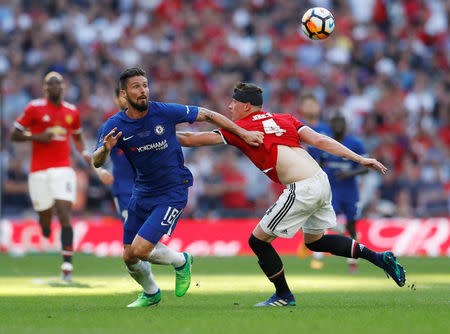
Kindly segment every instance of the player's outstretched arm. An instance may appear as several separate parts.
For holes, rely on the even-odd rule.
[[[211,145],[224,144],[220,134],[213,132],[181,132],[177,131],[176,133],[178,141],[180,142],[181,146],[191,147],[196,146]]]
[[[28,131],[24,131],[19,129],[16,127],[14,127],[11,133],[11,140],[14,141],[20,142],[27,141],[37,141],[41,143],[49,143],[52,139],[53,138],[53,134],[48,130],[39,134],[32,134]]]
[[[90,152],[86,148],[85,141],[84,137],[82,133],[73,133],[72,136],[74,143],[74,145],[77,150],[81,155],[86,162],[86,163],[91,164],[91,156]]]
[[[103,145],[96,150],[92,156],[92,163],[95,168],[97,168],[101,167],[105,163],[108,158],[110,154],[111,149],[115,146],[118,140],[121,136],[122,132],[117,133],[114,137],[114,135],[117,130],[116,126],[107,134],[103,140]]]
[[[247,131],[234,123],[226,117],[216,112],[207,109],[199,106],[198,111],[197,121],[206,121],[215,124],[217,127],[222,128],[238,136],[245,141],[248,145],[255,146],[259,146],[263,141],[264,135],[262,132],[252,131]]]
[[[322,134],[318,133],[309,127],[305,126],[301,128],[300,127],[299,132],[300,140],[308,144],[316,147],[331,154],[344,157],[350,159],[363,165],[367,167],[375,170],[379,170],[382,174],[386,173],[387,169],[385,166],[375,159],[365,158],[354,152],[332,138]]]

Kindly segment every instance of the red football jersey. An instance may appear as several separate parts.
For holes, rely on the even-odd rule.
[[[220,132],[225,141],[229,144],[235,146],[240,150],[261,170],[270,178],[275,182],[280,183],[276,170],[277,154],[277,145],[283,145],[293,147],[301,147],[298,131],[304,124],[296,119],[292,116],[287,114],[275,114],[258,111],[251,114],[235,122],[239,126],[249,131],[259,131],[264,133],[264,139],[263,144],[258,147],[249,146],[246,142],[239,137],[223,129],[215,130]]]
[[[48,129],[55,135],[49,143],[42,143],[35,141],[32,142],[32,154],[30,172],[33,172],[50,168],[59,167],[71,167],[70,156],[70,142],[69,135],[73,133],[81,133],[81,125],[79,113],[76,107],[64,101],[58,106],[52,104],[45,98],[30,101],[25,109],[23,114],[16,120],[15,125],[18,129],[23,130],[27,128],[34,134],[38,134],[44,132]]]

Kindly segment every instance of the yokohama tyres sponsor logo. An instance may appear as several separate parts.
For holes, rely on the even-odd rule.
[[[165,138],[164,140],[157,142],[145,145],[146,146],[137,147],[138,152],[141,152],[151,150],[162,150],[167,148],[168,146],[167,141]]]

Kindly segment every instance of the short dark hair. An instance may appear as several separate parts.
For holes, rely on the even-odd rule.
[[[263,89],[260,87],[256,85],[249,83],[239,82],[235,85],[235,89],[237,89],[246,93],[263,93]]]
[[[141,68],[136,67],[130,68],[129,68],[123,71],[120,76],[119,81],[119,88],[123,91],[126,87],[127,82],[129,78],[136,76],[141,76],[145,77],[147,76],[145,71]]]
[[[256,85],[242,82],[238,82],[235,86],[233,96],[233,98],[241,102],[245,103],[250,102],[253,106],[261,107],[263,103],[263,95],[262,97],[263,89]]]

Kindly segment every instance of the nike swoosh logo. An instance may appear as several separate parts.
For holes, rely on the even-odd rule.
[[[263,170],[263,173],[266,173],[273,169],[273,168],[274,167]]]
[[[124,141],[126,141],[132,138],[133,137],[135,136],[133,134],[132,136],[126,137],[123,138]]]

